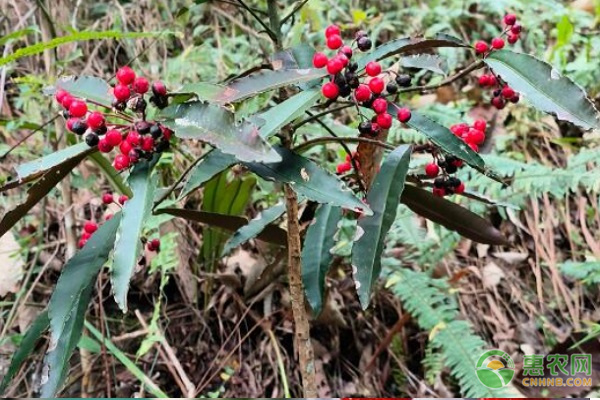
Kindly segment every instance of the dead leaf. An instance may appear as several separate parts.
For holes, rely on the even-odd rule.
[[[491,288],[497,286],[506,275],[502,269],[498,265],[493,262],[489,262],[482,270],[482,281],[485,287]]]
[[[3,279],[0,279],[0,298],[2,298],[9,293],[16,293],[19,288],[19,283],[23,275],[24,262],[19,252],[20,251],[20,247],[12,233],[8,232],[0,238],[0,275]]]

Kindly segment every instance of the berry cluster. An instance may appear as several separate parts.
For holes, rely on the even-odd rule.
[[[518,24],[516,15],[512,14],[507,14],[504,18],[504,23],[506,26],[500,37],[494,38],[491,42],[491,47],[486,41],[479,41],[474,44],[476,52],[484,57],[490,54],[492,51],[504,48],[505,44],[503,36],[507,34],[507,40],[509,44],[514,44],[520,39],[520,35],[523,29],[522,25]],[[506,106],[507,102],[518,103],[520,99],[519,94],[507,84],[502,82],[500,78],[491,73],[482,75],[479,79],[479,85],[485,88],[489,88],[493,90],[493,95],[490,103],[497,109],[502,109]]]
[[[435,178],[433,184],[433,194],[440,197],[455,194],[462,194],[465,190],[465,184],[455,177],[450,176],[463,166],[463,161],[453,156],[438,157],[434,154],[435,161],[425,166],[425,173],[428,178]],[[473,151],[478,152],[480,145],[484,143],[486,136],[487,123],[483,120],[476,120],[472,126],[465,123],[456,124],[449,127],[452,133],[463,140]]]
[[[356,104],[371,109],[375,112],[375,116],[368,122],[361,113],[363,119],[358,128],[361,135],[375,136],[382,130],[388,129],[392,126],[393,118],[389,111],[389,105],[385,95],[394,95],[398,93],[399,86],[404,87],[410,86],[411,82],[410,76],[397,74],[394,80],[386,83],[385,76],[394,73],[390,71],[383,71],[381,65],[375,61],[369,62],[364,69],[359,71],[359,65],[355,62],[351,61],[354,51],[352,46],[344,45],[339,26],[331,25],[325,29],[326,45],[331,50],[338,50],[332,58],[321,52],[314,53],[313,64],[315,68],[326,68],[329,75],[329,81],[322,85],[322,95],[334,102],[338,97],[347,98],[351,97]],[[364,31],[358,31],[353,42],[360,51],[368,51],[372,46],[372,42]],[[408,108],[397,108],[396,112],[398,120],[403,123],[408,122],[412,116]]]
[[[154,153],[160,153],[170,148],[170,141],[173,131],[155,122],[147,121],[145,117],[146,113],[147,103],[143,96],[150,90],[150,85],[147,79],[143,77],[137,77],[134,71],[128,67],[122,67],[116,72],[117,82],[113,89],[114,100],[112,106],[115,113],[110,115],[121,122],[109,121],[101,111],[90,111],[87,103],[96,104],[92,102],[76,98],[64,90],[57,90],[55,97],[57,102],[64,108],[63,115],[66,119],[66,125],[68,130],[80,136],[85,135],[85,142],[92,147],[98,146],[99,152],[109,153],[118,146],[120,154],[115,155],[113,165],[118,170],[123,170],[138,162],[142,158],[151,159]],[[152,83],[150,102],[160,109],[168,106],[168,97],[165,85],[159,81]],[[138,115],[136,121],[123,112],[128,108]]]

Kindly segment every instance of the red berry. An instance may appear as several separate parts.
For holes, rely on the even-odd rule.
[[[488,76],[489,75],[481,75],[483,76],[479,77],[479,85],[483,87],[491,86],[490,85],[490,80]]]
[[[489,76],[488,74],[489,83],[490,81],[489,86],[491,86],[492,87],[497,85],[497,79],[494,74],[490,74]]]
[[[505,100],[502,97],[498,96],[499,97],[495,97],[491,100],[493,106],[500,110],[504,108],[506,104]]]
[[[478,41],[475,45],[475,49],[478,54],[482,54],[487,52],[489,48],[487,43],[483,41]]]
[[[142,139],[142,143],[141,146],[142,150],[149,152],[153,150],[154,144],[154,140],[152,137],[148,136]]]
[[[355,99],[360,102],[364,102],[369,100],[371,97],[371,90],[368,85],[361,84],[356,88],[355,93]]]
[[[478,145],[477,145],[473,143],[467,143],[467,144],[471,149],[472,150],[477,153],[479,152],[479,148]]]
[[[87,242],[87,240],[86,240],[82,238],[81,238],[78,243],[78,248],[80,248],[80,249],[84,247]]]
[[[465,141],[469,144],[473,144],[478,145],[482,144],[485,140],[485,134],[483,131],[476,129],[470,129],[468,133],[467,133],[465,137]]]
[[[336,57],[329,60],[327,64],[327,72],[332,75],[334,75],[342,71],[344,67],[343,61]]]
[[[73,101],[75,101],[74,97],[67,93],[67,94],[62,96],[61,103],[61,104],[63,107],[63,108],[68,110]]]
[[[372,136],[376,136],[380,133],[382,128],[380,126],[377,122],[373,122],[371,125],[371,132]]]
[[[340,53],[335,56],[336,59],[340,60],[344,68],[348,65],[349,62],[349,58],[344,54]]]
[[[90,237],[91,239],[92,234],[84,231],[81,236],[82,241],[83,240],[87,240],[85,241],[89,240]]]
[[[454,190],[454,191],[456,194],[460,194],[464,193],[465,189],[465,185],[462,181]]]
[[[126,141],[133,146],[138,146],[141,142],[141,135],[136,131],[130,131],[127,135],[126,137]]]
[[[333,24],[327,27],[325,31],[325,35],[327,38],[333,35],[340,35],[341,31],[339,27],[337,25]]]
[[[58,89],[55,94],[55,98],[58,103],[61,104],[64,97],[69,94],[68,92],[62,89]]]
[[[353,51],[351,47],[346,45],[347,46],[343,46],[340,50],[340,53],[345,55],[348,58],[352,58],[353,54]]]
[[[473,127],[478,130],[482,132],[485,132],[487,127],[487,124],[485,120],[480,119],[475,121]]]
[[[492,43],[492,47],[497,50],[502,49],[505,45],[504,39],[500,38],[494,38],[491,43]]]
[[[517,92],[514,96],[509,99],[510,102],[515,104],[519,102],[520,100],[520,96]]]
[[[378,62],[372,61],[366,65],[366,67],[365,72],[366,70],[367,75],[374,77],[379,75],[382,71],[382,67],[381,66]]]
[[[502,95],[505,99],[509,99],[513,97],[515,95],[515,91],[510,87],[508,86],[504,86],[504,87],[502,90]]]
[[[104,117],[102,113],[97,111],[94,111],[89,114],[87,118],[87,122],[88,126],[92,129],[96,129],[101,127],[104,125],[105,121]]]
[[[114,164],[115,169],[120,170],[122,170],[128,168],[130,164],[130,160],[128,156],[123,154],[120,154],[115,157]]]
[[[72,132],[73,130],[73,125],[80,120],[77,118],[69,118],[66,123],[66,126],[68,130]]]
[[[372,108],[377,114],[381,114],[387,111],[387,107],[388,105],[387,101],[383,98],[378,98],[373,101]]]
[[[159,81],[155,81],[152,85],[152,91],[154,95],[159,96],[166,96],[167,92],[167,91],[166,87],[163,82]]]
[[[145,94],[149,89],[149,82],[146,78],[142,77],[137,77],[134,81],[132,85],[133,90],[137,93],[140,94]]]
[[[104,193],[102,196],[102,202],[106,205],[108,205],[114,202],[114,199],[112,194],[110,193]]]
[[[73,100],[70,105],[69,108],[69,113],[71,117],[84,117],[86,114],[88,110],[87,105],[84,101],[78,100]]]
[[[313,66],[316,68],[322,68],[326,66],[328,62],[328,58],[327,57],[324,53],[320,52],[316,52],[313,57]]]
[[[107,142],[105,138],[101,138],[98,144],[98,148],[100,152],[104,153],[108,153],[112,151],[113,150],[113,146],[112,146]]]
[[[327,37],[326,42],[328,48],[332,50],[334,50],[338,49],[343,45],[343,41],[340,35],[336,34]]]
[[[446,194],[446,192],[444,188],[433,188],[432,192],[434,196],[439,197],[444,197]]]
[[[517,19],[516,15],[514,14],[506,14],[504,18],[504,22],[505,24],[510,26],[515,24]]]
[[[172,130],[168,128],[161,125],[161,129],[163,133],[163,135],[166,140],[170,140],[172,136],[173,132]]]
[[[439,174],[440,169],[438,165],[434,163],[428,163],[425,168],[425,172],[427,176],[433,178],[438,176]]]
[[[451,126],[450,129],[456,136],[461,137],[462,137],[462,135],[468,132],[469,128],[469,126],[468,125],[464,123],[459,123],[461,124],[456,124]]]
[[[119,101],[122,102],[127,101],[130,97],[131,93],[129,87],[124,84],[116,84],[113,90],[114,97]]]
[[[148,250],[153,252],[155,251],[159,251],[160,249],[160,240],[158,239],[153,239],[147,243],[147,248]]]
[[[410,110],[407,108],[402,108],[398,110],[398,116],[397,114],[398,119],[401,123],[405,123],[409,121],[410,120],[412,115]]]
[[[458,168],[462,167],[463,165],[463,160],[461,160],[457,159],[452,162],[452,166],[453,165]]]
[[[133,149],[129,152],[128,156],[130,160],[131,163],[134,164],[138,162],[140,157],[140,154],[138,150],[134,149]]]
[[[120,195],[122,196],[119,196],[118,201],[121,205],[123,205],[129,200],[128,196],[124,195]]]
[[[511,34],[508,35],[507,41],[511,44],[515,44],[519,39],[519,35],[516,35],[511,33]]]
[[[370,80],[368,84],[370,89],[372,93],[378,94],[382,93],[385,87],[385,83],[384,82],[381,78],[375,77]]]
[[[131,84],[134,80],[136,76],[135,72],[129,67],[125,66],[120,68],[119,69],[116,74],[116,77],[119,82],[125,85],[127,85]]]
[[[352,168],[352,164],[349,162],[344,162],[337,165],[336,170],[338,174],[342,174],[347,172],[351,170]]]
[[[91,221],[87,221],[84,225],[84,231],[88,233],[92,234],[98,229],[98,225],[94,222]]]
[[[121,134],[118,130],[114,129],[110,129],[106,134],[105,138],[108,144],[109,144],[114,147],[120,145],[122,141],[122,136]]]
[[[122,155],[128,155],[132,148],[134,147],[127,141],[122,141],[119,146],[119,149]]]
[[[522,31],[522,26],[518,24],[511,27],[511,33],[515,35],[519,35]]]
[[[376,123],[383,129],[389,129],[392,125],[393,119],[391,115],[387,113],[383,113],[378,115],[377,114]]]
[[[322,93],[326,98],[331,99],[336,99],[339,94],[339,89],[337,85],[335,83],[331,82],[326,82],[322,87]]]

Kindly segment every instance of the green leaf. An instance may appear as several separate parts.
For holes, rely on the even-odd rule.
[[[333,205],[348,209],[362,212],[368,215],[372,214],[371,209],[357,198],[344,182],[324,170],[312,161],[282,147],[273,147],[281,156],[283,161],[276,163],[245,163],[249,169],[263,178],[268,180],[290,184],[294,191],[310,200],[320,203]]]
[[[290,85],[306,82],[323,77],[327,75],[327,71],[323,69],[305,68],[307,69],[291,69],[269,70],[263,70],[233,81],[228,84],[224,91],[217,96],[215,100],[222,104],[234,102],[253,96],[257,94]]]
[[[376,48],[371,52],[366,54],[357,61],[360,69],[364,68],[368,62],[380,60],[399,54],[408,52],[415,53],[422,52],[433,48],[444,47],[466,47],[467,45],[459,39],[449,35],[443,34],[438,34],[430,38],[425,38],[421,37],[415,38],[403,38],[390,41]]]
[[[404,145],[398,147],[387,156],[383,163],[367,196],[367,202],[373,211],[373,215],[361,218],[358,222],[358,239],[354,244],[352,252],[352,266],[356,288],[363,310],[368,307],[373,287],[381,272],[381,257],[385,244],[385,238],[395,218],[401,195],[404,189],[406,176],[408,172],[411,152],[410,146]]]
[[[324,294],[325,278],[329,270],[333,256],[330,250],[335,246],[335,241],[334,237],[337,229],[338,224],[342,218],[343,212],[341,208],[325,204],[320,206],[316,213],[313,221],[307,231],[302,252],[302,279],[307,299],[313,311],[314,315],[318,315],[322,309]]]
[[[256,116],[257,119],[261,119],[267,122],[260,127],[260,135],[266,139],[277,133],[280,129],[299,117],[303,115],[305,111],[311,108],[321,97],[321,93],[319,88],[314,88],[303,91],[291,97],[285,101],[271,108],[267,111]]]
[[[85,321],[85,327],[98,341],[102,342],[108,351],[127,368],[128,371],[137,378],[150,393],[158,398],[169,398],[168,394],[162,391],[143,371],[138,368],[134,362],[129,359],[125,353],[124,353],[92,325],[89,322]]]
[[[162,208],[155,211],[154,214],[167,214],[190,221],[197,222],[224,229],[233,233],[248,224],[248,219],[244,217],[220,214],[211,212],[174,208]],[[258,234],[257,238],[263,241],[283,246],[287,246],[286,231],[275,225],[268,225],[265,229]]]
[[[225,245],[222,255],[223,256],[227,255],[230,251],[244,243],[256,237],[267,228],[273,229],[276,225],[270,228],[270,225],[284,213],[286,208],[284,203],[280,203],[267,209],[260,213],[246,225],[242,227],[234,233]]]
[[[556,47],[561,47],[568,44],[570,41],[574,32],[574,28],[567,15],[564,15],[558,23],[557,26],[557,40]]]
[[[476,153],[462,140],[456,136],[447,128],[428,118],[416,111],[412,111],[411,119],[406,123],[409,127],[422,133],[445,152],[457,157],[473,167],[480,170],[484,168],[485,164],[482,158]],[[398,109],[393,104],[394,116]]]
[[[84,319],[88,305],[91,301],[94,284],[90,284],[75,300],[73,308],[70,311],[65,322],[62,333],[57,342],[51,342],[48,352],[45,358],[41,381],[41,397],[46,398],[54,398],[60,389],[69,369],[69,360],[78,343],[82,333]]]
[[[28,27],[10,33],[1,37],[0,38],[0,46],[4,46],[7,43],[12,40],[14,40],[31,33],[38,32],[38,30],[33,27]]]
[[[236,125],[234,114],[225,108],[198,101],[171,106],[162,111],[163,116],[168,119],[163,123],[174,131],[179,138],[200,140],[218,148],[224,153],[233,155],[241,161],[256,161],[273,162],[280,161],[280,157],[260,135],[258,126],[246,120]]]
[[[56,83],[54,87],[49,87],[45,88],[44,93],[48,95],[52,95],[59,89],[65,90],[76,97],[92,101],[112,109],[113,94],[112,96],[112,87],[104,80],[100,78],[92,76],[69,76],[65,77],[61,77]]]
[[[34,321],[25,334],[18,348],[13,355],[9,367],[0,384],[0,395],[2,395],[13,378],[35,348],[37,342],[48,328],[49,324],[48,311],[43,311]]]
[[[55,167],[49,170],[34,184],[28,189],[26,197],[22,202],[13,209],[4,214],[0,223],[0,237],[4,235],[10,229],[43,198],[64,178],[86,157],[87,153],[82,153]]]
[[[204,156],[200,162],[194,167],[184,185],[184,187],[179,197],[181,199],[197,189],[218,174],[231,166],[237,162],[235,157],[223,153],[217,149],[214,149]]]
[[[409,56],[400,58],[400,63],[403,67],[410,68],[415,68],[422,69],[434,72],[443,75],[447,75],[448,71],[447,61],[443,58],[438,55],[434,54],[417,54]]]
[[[222,85],[204,82],[198,82],[196,83],[191,83],[183,85],[182,87],[175,92],[169,93],[169,95],[175,103],[182,103],[190,99],[195,97],[199,100],[208,101],[216,101],[217,97],[225,90],[225,86]]]
[[[67,43],[80,41],[104,39],[140,38],[159,36],[165,32],[124,32],[112,31],[92,32],[88,31],[86,32],[80,32],[58,38],[53,39],[47,42],[39,43],[19,49],[13,53],[0,59],[0,67],[21,58],[42,53],[46,50],[52,49]]]
[[[65,148],[38,159],[20,165],[15,168],[17,174],[17,178],[20,182],[25,183],[29,182],[39,177],[50,169],[58,166],[74,158],[93,153],[97,150],[89,146],[85,143],[79,143]]]
[[[468,210],[454,203],[434,195],[428,191],[411,185],[406,185],[402,198],[402,203],[408,206],[412,211],[461,235],[476,242],[493,245],[507,245],[508,243],[499,231],[488,221]]]
[[[50,345],[51,349],[61,338],[73,309],[75,309],[86,288],[93,284],[101,268],[108,260],[110,253],[113,248],[117,231],[122,217],[121,213],[117,213],[114,217],[102,224],[99,228],[90,238],[84,247],[77,252],[65,265],[49,302],[48,310],[49,314],[51,336]]]
[[[554,115],[559,119],[568,121],[586,130],[596,129],[600,128],[600,114],[583,89],[568,78],[563,76],[550,65],[530,55],[513,52],[509,50],[494,51],[484,60],[488,66],[535,107],[542,111]]]
[[[127,296],[131,279],[138,261],[139,254],[141,249],[141,241],[142,229],[150,214],[158,179],[157,174],[152,175],[153,164],[151,161],[137,164],[131,174],[128,181],[134,196],[123,205],[121,222],[116,237],[114,248],[114,255],[111,280],[113,287],[115,299],[120,308],[125,312],[127,308]]]

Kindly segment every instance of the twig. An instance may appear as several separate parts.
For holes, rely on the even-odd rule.
[[[1,156],[0,157],[0,161],[2,161],[13,151],[32,136],[36,133],[42,130],[60,116],[61,115],[57,113],[54,117],[49,120],[45,122],[40,126],[31,132],[27,134],[24,138],[21,139]]]
[[[416,86],[399,90],[397,93],[401,93],[418,92],[426,91],[435,90],[439,88],[450,84],[467,75],[471,72],[480,68],[484,66],[484,60],[479,60],[471,64],[461,71],[454,75],[444,80],[437,84],[420,86]]]
[[[353,104],[344,104],[344,105],[334,108],[326,110],[317,114],[311,114],[311,113],[307,111],[307,114],[309,114],[309,117],[301,121],[294,125],[290,128],[294,131],[298,129],[300,127],[306,124],[314,121],[319,118],[328,114],[343,110],[347,108],[349,108],[353,106]]]
[[[286,16],[281,20],[281,24],[284,24],[289,18],[293,17],[295,13],[303,7],[309,0],[303,0]]]
[[[203,160],[209,152],[205,152],[202,156],[198,158],[192,163],[188,167],[180,176],[176,182],[154,203],[154,208],[155,208],[166,199],[170,196],[173,192],[187,176],[192,169],[202,160]]]
[[[246,3],[242,0],[237,0],[243,8],[247,10],[259,23],[265,30],[271,39],[272,40],[276,42],[278,41],[278,38],[269,26],[267,26],[261,18],[256,14],[252,8],[245,4]]]

